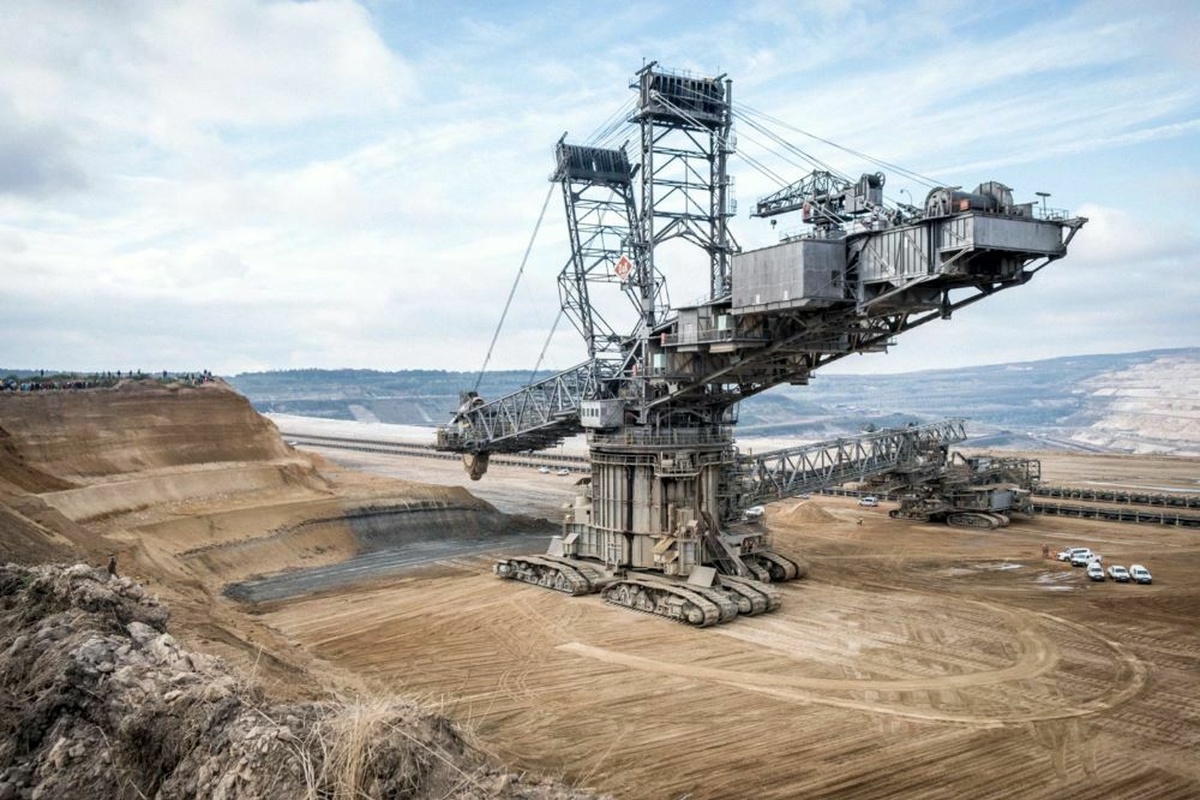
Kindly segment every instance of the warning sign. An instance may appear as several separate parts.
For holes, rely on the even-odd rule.
[[[622,254],[615,265],[614,270],[617,276],[624,282],[633,270],[633,263],[626,255]]]

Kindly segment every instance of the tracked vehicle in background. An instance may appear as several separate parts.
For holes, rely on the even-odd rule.
[[[632,148],[556,143],[553,180],[561,186],[571,245],[570,257],[559,276],[561,307],[587,345],[586,361],[510,395],[489,400],[469,391],[453,420],[438,430],[437,448],[460,453],[473,480],[485,475],[490,454],[544,449],[580,432],[587,434],[592,469],[546,556],[501,559],[495,567],[499,575],[571,594],[600,591],[608,602],[703,627],[778,607],[779,592],[770,584],[802,576],[803,566],[772,549],[767,531],[746,522],[744,510],[764,501],[817,488],[795,464],[804,462],[826,476],[863,479],[884,469],[904,468],[913,476],[936,469],[921,453],[962,438],[960,423],[888,431],[866,441],[823,443],[806,455],[787,451],[750,458],[739,456],[733,437],[738,401],[783,383],[805,384],[814,370],[852,354],[886,350],[898,335],[1029,280],[1037,271],[1066,254],[1069,241],[1086,220],[1015,202],[1010,189],[992,180],[969,192],[938,186],[929,192],[923,209],[885,204],[882,172],[854,180],[823,168],[757,202],[754,217],[799,214],[808,231],[760,249],[742,251],[727,225],[736,212],[728,161],[735,151],[734,118],[798,153],[766,128],[759,115],[734,109],[731,80],[666,70],[652,62],[635,75],[637,101],[627,121],[636,131]],[[707,268],[685,291],[705,298],[672,308],[663,269],[682,270],[696,262]],[[614,323],[624,309],[629,325]]]
[[[925,522],[943,522],[953,527],[987,529],[1006,527],[1014,517],[1028,518],[1033,512],[1032,494],[1040,482],[1040,461],[1035,459],[982,456],[970,457],[955,452],[947,458],[945,466],[938,477],[897,487],[893,485],[887,490],[899,497],[899,506],[889,511],[890,517]]]

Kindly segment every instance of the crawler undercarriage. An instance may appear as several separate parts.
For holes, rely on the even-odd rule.
[[[994,510],[985,510],[952,506],[940,501],[930,502],[902,502],[900,507],[889,511],[889,516],[896,519],[906,519],[921,522],[943,523],[956,528],[995,529],[1010,525],[1011,518],[1009,514]]]
[[[918,485],[910,485],[901,496],[898,508],[888,512],[891,517],[926,522],[943,523],[960,528],[993,529],[1004,527],[1014,518],[1026,518],[1032,514],[1032,491],[1040,481],[1040,462],[1034,459],[1014,458],[968,457],[955,453],[940,470],[936,478]]]
[[[618,576],[593,562],[550,555],[502,558],[495,564],[494,571],[500,577],[530,584],[576,596],[598,592],[606,602],[633,610],[651,614],[694,626],[703,627],[730,621],[739,615],[752,616],[776,610],[781,602],[780,592],[776,587],[757,579],[718,574],[713,568],[697,568],[686,581],[657,573],[628,570]],[[803,568],[785,557],[772,553],[759,564],[764,573],[777,575],[779,580],[790,580],[803,576]]]

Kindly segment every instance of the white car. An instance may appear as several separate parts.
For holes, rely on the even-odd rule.
[[[858,502],[859,506],[870,507],[877,507],[879,503],[878,498],[873,496],[863,496]]]
[[[745,509],[743,513],[745,519],[749,521],[758,521],[762,520],[765,514],[765,508],[759,504]]]
[[[1070,562],[1076,552],[1088,551],[1090,548],[1080,547],[1068,547],[1058,552],[1056,555],[1057,560],[1061,561]]]
[[[1140,584],[1152,584],[1152,578],[1151,573],[1143,565],[1135,564],[1129,568],[1130,577],[1133,581]]]
[[[549,474],[551,471],[548,466],[543,465],[538,467],[537,470],[540,474]]]
[[[1107,568],[1108,577],[1113,580],[1119,582],[1130,582],[1130,573],[1123,565],[1112,565]]]
[[[561,476],[567,476],[571,474],[571,471],[567,468],[563,467],[558,469],[555,474]]]
[[[1072,556],[1070,560],[1071,565],[1075,567],[1082,567],[1094,562],[1099,562],[1103,558],[1098,554],[1093,552],[1084,547],[1081,551],[1076,551]]]
[[[1087,577],[1094,581],[1105,581],[1105,574],[1103,569],[1098,561],[1092,561],[1087,566]]]

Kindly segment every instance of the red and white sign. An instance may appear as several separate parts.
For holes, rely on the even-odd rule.
[[[614,269],[617,276],[624,282],[633,270],[633,263],[626,255],[622,254],[616,263]]]

